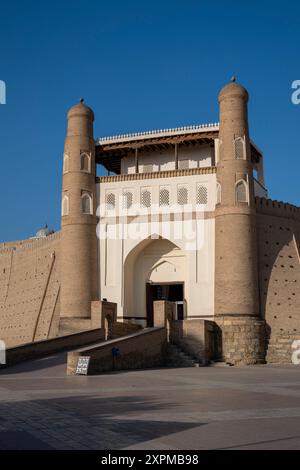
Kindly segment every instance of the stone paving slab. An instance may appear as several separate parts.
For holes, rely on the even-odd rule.
[[[37,438],[29,432],[23,431],[2,431],[0,434],[0,449],[3,450],[53,450],[53,447]]]
[[[138,449],[161,450],[182,449],[300,449],[300,368],[295,366],[272,365],[247,367],[158,369],[122,372],[85,377],[65,377],[65,353],[54,357],[19,365],[0,372],[0,449]]]

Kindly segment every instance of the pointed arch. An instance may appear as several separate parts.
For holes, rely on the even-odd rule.
[[[116,209],[116,197],[114,193],[110,192],[109,191],[106,195],[106,211],[112,211]]]
[[[152,267],[147,276],[147,282],[151,281],[151,277],[152,273],[158,269],[159,268],[164,266],[162,265],[168,265],[172,267],[175,273],[176,271],[176,265],[168,260],[161,260],[158,262]]]
[[[69,196],[66,194],[64,194],[62,199],[61,214],[63,216],[67,216],[69,213]]]
[[[63,159],[63,172],[64,174],[68,172],[69,172],[69,156],[68,154],[64,154]]]
[[[234,151],[235,159],[246,159],[246,141],[245,137],[236,137],[234,140]]]
[[[169,188],[165,187],[161,188],[160,187],[159,196],[159,206],[169,206],[170,204],[170,192]]]
[[[80,167],[81,171],[88,173],[92,172],[91,171],[91,157],[89,153],[85,152],[82,152],[80,156]]]
[[[248,186],[245,180],[240,180],[236,182],[235,189],[236,199],[236,203],[248,203]]]
[[[144,208],[150,208],[151,206],[151,190],[147,188],[142,188],[141,191],[140,199],[141,207]]]
[[[122,205],[123,209],[129,209],[132,207],[133,203],[133,195],[132,191],[128,190],[126,190],[123,192],[123,196]]]
[[[93,212],[93,204],[92,197],[91,193],[85,191],[85,192],[82,193],[81,198],[81,212],[84,214],[90,214],[90,216]]]
[[[126,256],[124,262],[124,271],[122,291],[123,293],[123,299],[124,315],[139,316],[145,319],[147,310],[147,303],[146,298],[147,286],[152,283],[185,283],[187,274],[186,269],[186,252],[169,239],[158,236],[156,239],[148,238],[139,242]]]

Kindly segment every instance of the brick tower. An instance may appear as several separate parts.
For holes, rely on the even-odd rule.
[[[64,149],[63,182],[62,186],[61,259],[61,318],[91,318],[91,301],[97,299],[97,251],[96,226],[97,222],[96,213],[96,193],[95,178],[96,174],[95,153],[93,134],[93,126],[94,116],[93,111],[80,100],[80,103],[72,107],[68,113],[68,123]]]
[[[216,218],[215,299],[215,310],[216,320],[222,331],[222,339],[223,359],[231,363],[251,363],[262,362],[264,355],[264,322],[260,320],[258,282],[258,269],[256,223],[253,170],[248,124],[248,92],[234,80],[222,89],[219,95],[220,115],[219,148],[219,159],[217,163],[217,189],[218,197],[216,209]]]

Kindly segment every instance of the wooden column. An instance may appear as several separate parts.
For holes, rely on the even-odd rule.
[[[213,144],[210,144],[211,158],[211,166],[215,166],[216,165],[215,156],[215,143],[211,143]]]
[[[139,168],[138,153],[138,148],[135,148],[135,173],[138,174],[139,172]]]

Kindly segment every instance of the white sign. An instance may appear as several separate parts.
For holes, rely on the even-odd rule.
[[[0,340],[0,364],[5,365],[6,363],[6,346],[4,341]]]
[[[293,351],[294,350],[292,354],[292,363],[295,365],[299,365],[300,363],[300,340],[294,340],[291,347],[292,347]]]
[[[89,366],[90,358],[90,356],[79,356],[76,370],[76,374],[79,375],[87,375]]]

